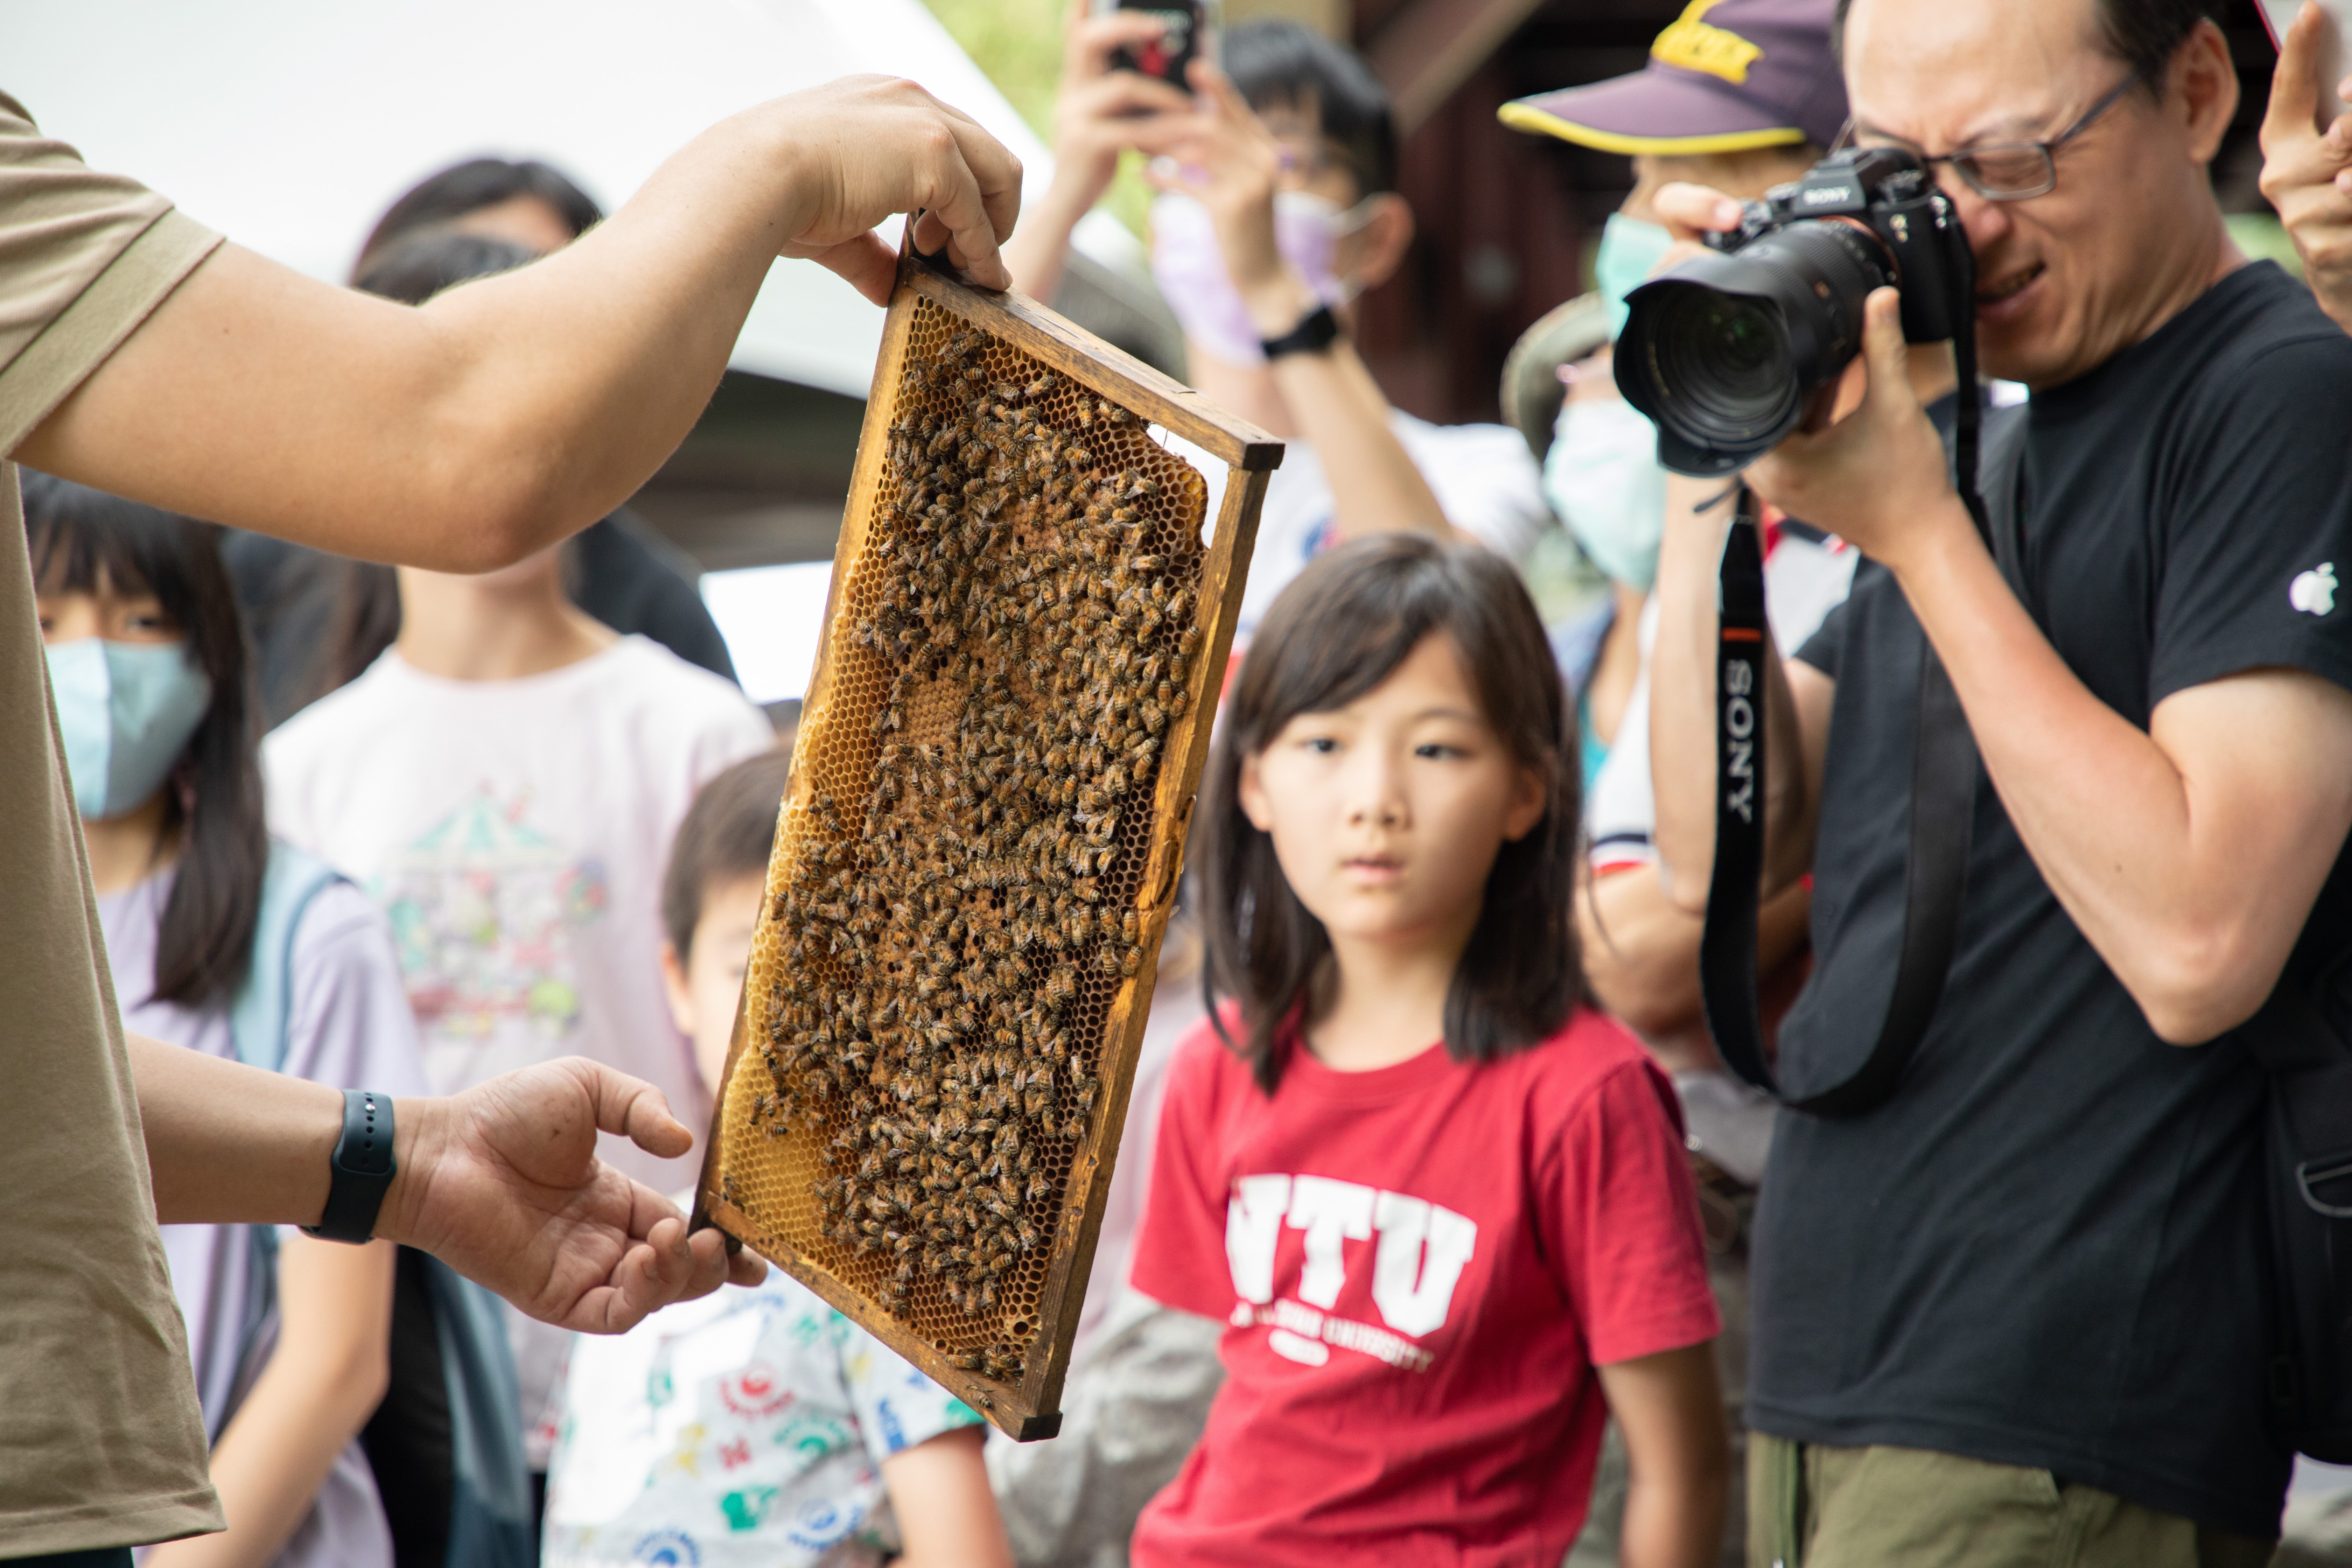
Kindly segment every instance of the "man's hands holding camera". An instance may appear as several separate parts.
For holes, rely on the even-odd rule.
[[[1950,482],[1946,451],[1914,388],[1897,290],[1883,287],[1867,298],[1862,351],[1845,369],[1827,409],[1748,468],[1744,477],[1759,496],[1789,515],[1840,537],[1902,576],[1915,558],[1952,536],[1972,534],[1973,524]],[[1658,272],[1705,251],[1697,237],[1738,226],[1742,204],[1722,193],[1690,184],[1672,184],[1658,192],[1657,215],[1680,241],[1662,258]]]

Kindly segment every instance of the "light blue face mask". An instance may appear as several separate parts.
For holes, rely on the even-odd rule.
[[[1614,213],[1607,218],[1594,261],[1595,284],[1610,312],[1610,335],[1612,342],[1624,327],[1629,313],[1625,296],[1647,280],[1673,241],[1672,234],[1660,225]]]
[[[144,804],[160,789],[208,710],[212,691],[209,678],[193,663],[185,643],[134,644],[89,637],[50,646],[46,650],[66,756],[78,805],[85,820],[103,820],[127,814]]]
[[[1649,420],[1620,398],[1600,398],[1565,404],[1543,469],[1545,495],[1584,553],[1607,577],[1647,592],[1654,583],[1663,530],[1666,476],[1655,458],[1656,431]]]

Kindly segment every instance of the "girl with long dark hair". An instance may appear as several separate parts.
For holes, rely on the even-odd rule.
[[[245,640],[214,527],[30,473],[24,485],[29,552],[61,739],[83,825],[100,919],[126,1028],[190,1048],[271,1067],[333,1087],[423,1093],[411,1016],[383,920],[358,889],[316,863],[274,847],[267,835]],[[392,1537],[358,1435],[386,1390],[394,1249],[388,1241],[355,1247],[265,1227],[165,1226],[163,1245],[189,1338],[227,1531],[149,1549],[147,1568],[257,1568],[263,1564],[391,1568]]]
[[[1709,1343],[1718,1329],[1672,1088],[1631,1036],[1586,1005],[1571,917],[1579,820],[1574,725],[1536,610],[1507,564],[1479,548],[1395,534],[1329,551],[1285,590],[1259,627],[1221,719],[1195,840],[1214,1012],[1179,1052],[1168,1089],[1133,1282],[1147,1297],[1223,1321],[1225,1377],[1199,1446],[1138,1525],[1136,1563],[1559,1563],[1583,1521],[1605,1414],[1615,1414],[1633,1459],[1622,1561],[1652,1568],[1714,1562],[1725,1499],[1725,1437]]]

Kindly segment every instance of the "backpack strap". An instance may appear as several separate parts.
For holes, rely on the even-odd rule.
[[[229,1012],[230,1029],[239,1061],[279,1072],[288,1055],[292,1000],[291,970],[294,938],[310,904],[327,886],[348,879],[323,860],[272,838],[247,977],[233,997]]]
[[[289,1053],[292,1002],[291,964],[295,936],[312,900],[328,886],[345,879],[324,861],[272,838],[247,972],[229,1004],[228,1023],[238,1061],[270,1071],[282,1071]],[[211,1435],[215,1439],[259,1371],[257,1358],[267,1324],[276,1306],[275,1279],[278,1237],[273,1225],[247,1225],[247,1230],[249,1289],[240,1330],[236,1388],[219,1414],[219,1424]]]
[[[2277,1099],[2294,1146],[2294,1178],[2304,1205],[2328,1219],[2352,1219],[2352,1047],[2326,1018],[2309,985],[2284,977],[2258,1012],[2231,1035],[2266,1070],[2281,1091]]]

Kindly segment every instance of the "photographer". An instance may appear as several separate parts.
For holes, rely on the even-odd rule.
[[[170,1289],[157,1221],[320,1224],[331,1239],[389,1238],[431,1251],[542,1321],[618,1332],[668,1300],[713,1289],[730,1269],[718,1235],[693,1236],[671,1205],[595,1158],[598,1129],[670,1158],[693,1142],[648,1086],[578,1058],[530,1067],[447,1099],[369,1100],[125,1034],[103,952],[36,610],[15,461],[164,508],[352,554],[455,572],[485,572],[544,549],[611,510],[671,452],[709,400],[760,283],[779,254],[820,259],[877,300],[887,298],[897,261],[871,227],[889,214],[926,209],[916,237],[993,287],[1007,281],[995,248],[1018,206],[1020,164],[973,123],[908,83],[867,78],[777,100],[721,122],[668,160],[620,213],[557,255],[410,309],[310,280],[215,236],[132,180],[93,171],[0,94],[0,1071],[9,1115],[0,1174],[0,1550],[129,1568],[128,1546],[221,1530],[184,1329]],[[133,687],[110,698],[143,722],[154,693]],[[376,1169],[387,1134],[397,1173]]]
[[[1160,195],[1151,214],[1153,277],[1185,331],[1189,382],[1207,398],[1259,424],[1289,444],[1266,491],[1238,628],[1246,637],[1281,588],[1322,548],[1379,531],[1461,532],[1518,562],[1550,521],[1533,462],[1517,434],[1498,425],[1433,426],[1391,407],[1350,341],[1360,296],[1394,275],[1413,238],[1412,209],[1396,189],[1396,135],[1388,95],[1359,55],[1296,22],[1263,18],[1229,28],[1220,41],[1221,66],[1196,60],[1190,72],[1196,97],[1111,64],[1115,50],[1155,38],[1160,24],[1140,11],[1089,17],[1080,0],[1071,9],[1055,132],[1055,180],[1004,254],[1020,288],[1048,299],[1064,268],[1071,229],[1105,191],[1123,148],[1148,153]]]
[[[2336,868],[2352,814],[2352,618],[2335,600],[2334,564],[2352,559],[2352,489],[2339,416],[2352,345],[2275,267],[2246,264],[2227,239],[2206,172],[2238,100],[2225,37],[2193,0],[1853,0],[1842,40],[1856,141],[1929,156],[1976,255],[1977,342],[1985,371],[2031,387],[2032,405],[1988,434],[1989,550],[1952,487],[1944,448],[1906,381],[1895,292],[1874,294],[1840,421],[1789,438],[1748,474],[1764,499],[1855,544],[1867,557],[1849,597],[1790,663],[1767,662],[1766,893],[1813,875],[1816,974],[1780,1031],[1780,1079],[1801,1096],[1830,1087],[1868,1056],[1886,1012],[1901,939],[1922,658],[1942,660],[1981,759],[1954,960],[1909,1070],[1874,1110],[1782,1117],[1758,1212],[1749,1418],[1755,1558],[1809,1563],[2263,1563],[2275,1531],[2290,1458],[2267,1430],[2261,1069],[2229,1031],[2351,950],[2352,878]],[[1713,483],[1675,487],[1663,551],[1652,713],[1661,851],[1685,908],[1704,907],[1713,857],[1715,574],[1730,506]],[[1737,203],[1688,186],[1658,202],[1689,233],[1735,226]]]

